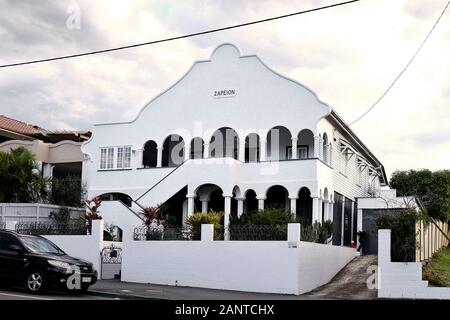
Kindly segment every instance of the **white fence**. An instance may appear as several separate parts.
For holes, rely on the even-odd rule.
[[[134,241],[133,236],[133,228],[129,227],[124,230],[123,239],[122,268],[122,281],[220,289],[244,291],[289,294],[301,294],[312,290],[330,281],[336,273],[355,257],[355,249],[300,241],[300,224],[290,224],[288,230],[288,241],[213,241],[213,225],[203,225],[201,241]]]
[[[29,203],[0,203],[0,220],[4,222],[8,221],[29,222],[45,222],[49,220],[48,215],[53,211],[57,212],[60,207],[61,206],[49,204]],[[79,208],[69,207],[71,214],[71,218],[75,218],[79,216],[86,211],[84,208]]]
[[[450,299],[450,288],[428,287],[428,281],[422,281],[422,262],[391,262],[391,230],[378,230],[378,286],[379,284],[378,295],[379,298],[402,298],[425,299]]]
[[[425,223],[423,220],[417,221],[416,226],[416,233],[417,237],[416,241],[417,245],[416,252],[416,260],[417,262],[429,260],[435,252],[439,251],[443,247],[447,247],[449,244],[449,240],[450,234],[449,232],[448,223],[432,219],[429,223]]]

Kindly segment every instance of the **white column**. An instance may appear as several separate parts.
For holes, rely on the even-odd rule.
[[[190,152],[191,150],[190,145],[186,144],[185,143],[184,150],[184,161],[186,161],[190,159],[191,152]]]
[[[194,201],[195,195],[187,195],[188,204],[188,208],[187,215],[189,217],[193,215],[194,213]]]
[[[313,223],[318,222],[319,222],[319,200],[318,196],[315,196],[311,195],[312,201],[312,211]]]
[[[209,158],[209,150],[210,144],[208,143],[204,143],[204,145],[203,158],[205,159]]]
[[[260,139],[260,161],[265,161],[266,159],[266,141],[262,139]]]
[[[319,147],[320,149],[319,136],[317,135],[315,136],[314,137],[314,158],[319,158]]]
[[[243,214],[244,208],[244,202],[245,198],[236,198],[237,202],[237,216],[239,217]]]
[[[135,159],[136,162],[135,167],[138,168],[142,168],[144,167],[143,162],[143,154],[144,150],[142,149],[137,149],[136,152]]]
[[[319,222],[323,222],[322,219],[322,205],[323,199],[319,197],[318,200],[318,220]]]
[[[257,197],[258,203],[258,210],[264,210],[264,205],[266,197]]]
[[[202,206],[202,213],[207,213],[208,211],[208,200],[201,200]]]
[[[291,138],[292,142],[292,159],[296,159],[298,158],[297,151],[297,139],[298,141],[297,137],[293,137]]]
[[[242,162],[245,162],[245,138],[244,141],[240,141],[239,146],[238,160]]]
[[[46,163],[47,164],[44,164],[42,169],[43,173],[43,178],[52,179],[53,175],[53,170],[55,166],[55,165],[50,164]],[[46,186],[47,191],[50,192],[51,192],[52,188],[52,185],[51,180],[49,180]]]
[[[290,201],[290,211],[293,216],[296,217],[296,205],[298,197],[296,196],[294,197],[289,197]]]
[[[229,229],[229,223],[231,211],[231,201],[232,195],[224,195],[224,240],[229,240],[229,232],[228,227]]]
[[[161,167],[162,165],[162,159],[163,147],[157,147],[157,167]]]
[[[46,178],[52,178],[53,174],[53,170],[55,166],[51,164],[47,163],[46,162],[43,166],[43,177]]]
[[[324,221],[330,220],[329,219],[329,200],[323,200],[324,206]]]

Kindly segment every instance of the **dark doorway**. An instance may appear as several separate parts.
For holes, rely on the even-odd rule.
[[[246,192],[245,208],[247,213],[248,212],[249,213],[258,211],[258,203],[257,196],[254,190],[251,189]]]
[[[350,246],[351,243],[352,227],[351,223],[352,219],[352,215],[353,201],[347,198],[345,198],[344,211],[344,233],[343,242],[344,246]]]
[[[333,221],[334,227],[332,243],[334,245],[341,245],[342,237],[342,225],[343,209],[343,205],[344,197],[340,194],[336,192],[335,191],[334,196],[335,201],[333,209]]]
[[[306,225],[312,225],[312,202],[311,193],[309,189],[305,187],[303,187],[299,192],[297,202],[297,212],[296,212],[298,220],[299,220],[301,224]]]
[[[224,202],[223,191],[219,188],[211,192],[209,204],[209,211],[223,212],[224,210]]]
[[[266,195],[265,207],[268,208],[277,208],[282,209],[286,211],[290,210],[289,209],[286,204],[287,204],[288,196],[288,192],[285,187],[277,185],[269,188]]]

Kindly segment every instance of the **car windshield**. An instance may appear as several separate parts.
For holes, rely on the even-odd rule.
[[[20,238],[22,242],[27,249],[33,253],[41,253],[39,254],[48,253],[60,255],[64,255],[65,253],[59,248],[54,244],[48,240],[47,239],[35,236],[25,235],[21,235]]]

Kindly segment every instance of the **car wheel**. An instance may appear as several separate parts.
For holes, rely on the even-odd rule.
[[[43,272],[39,270],[32,270],[28,272],[27,272],[25,276],[25,287],[27,291],[34,294],[38,294],[44,292],[45,290],[46,282],[46,278]]]

